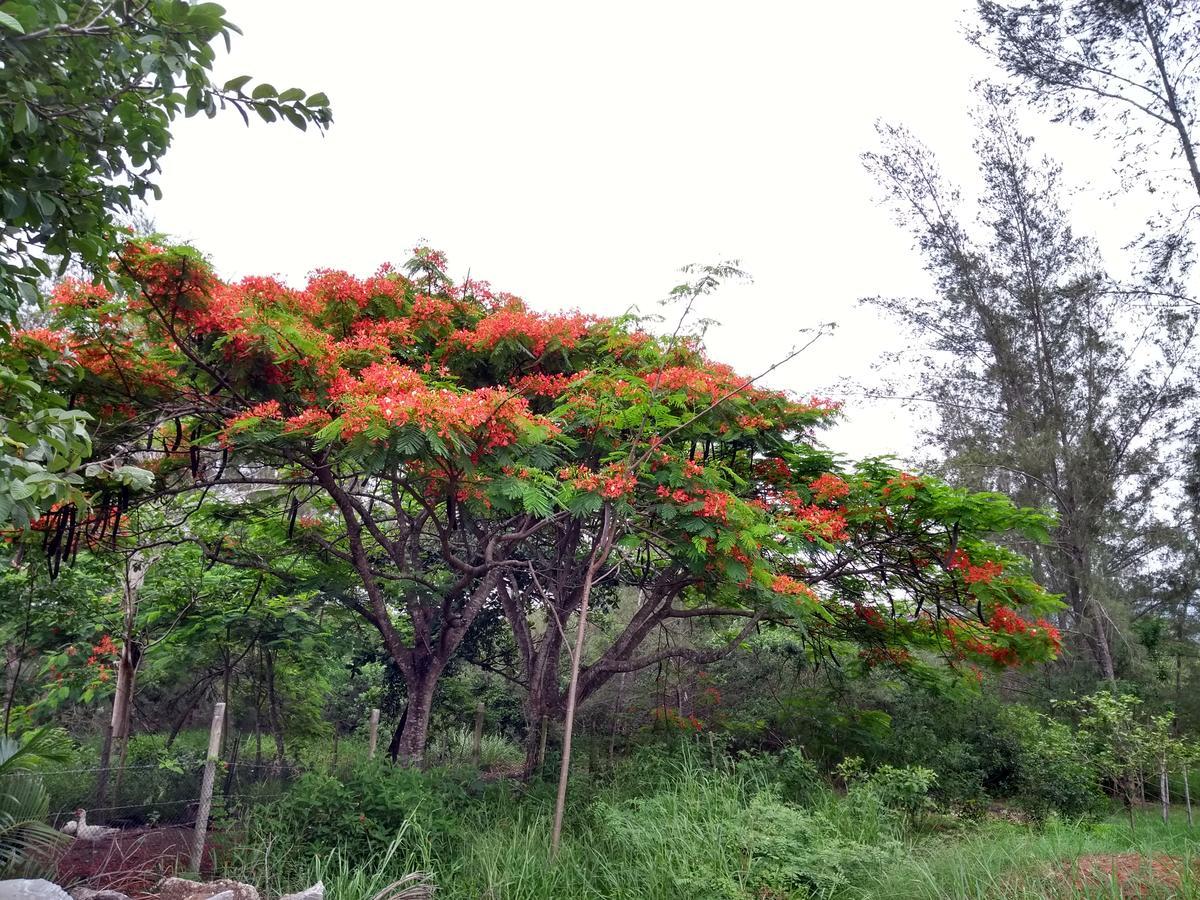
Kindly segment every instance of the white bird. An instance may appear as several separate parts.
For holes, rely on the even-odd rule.
[[[74,831],[76,838],[87,841],[95,840],[117,833],[119,828],[97,825],[89,825],[86,820],[86,809],[76,809],[77,822]]]
[[[77,830],[78,824],[77,820],[71,819],[61,826],[60,831],[69,835],[75,835]]]

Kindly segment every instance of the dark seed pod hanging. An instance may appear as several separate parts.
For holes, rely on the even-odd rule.
[[[228,461],[229,456],[229,452],[228,448],[223,448],[221,454],[220,462],[215,476],[212,483],[219,483],[222,477]]]
[[[206,572],[210,570],[215,566],[219,559],[224,540],[223,536],[218,542],[216,547],[206,564],[204,570]]]
[[[119,493],[118,500],[111,528],[111,546],[116,550],[119,533],[120,518],[125,514],[128,507],[130,492],[128,486],[122,485]]]
[[[293,537],[299,508],[299,502],[297,498],[293,497],[290,505],[287,532],[287,537],[290,541]]]
[[[183,428],[182,423],[179,417],[176,417],[174,421],[175,427],[175,436],[173,444],[170,448],[169,452],[173,453],[177,451],[182,443],[183,435]]]

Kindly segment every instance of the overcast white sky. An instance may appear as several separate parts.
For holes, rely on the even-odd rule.
[[[746,2],[413,2],[225,0],[230,16],[246,33],[217,65],[221,78],[246,73],[276,85],[328,93],[336,122],[326,137],[282,125],[245,127],[236,114],[181,123],[165,166],[164,199],[151,209],[159,228],[197,244],[227,277],[277,273],[295,282],[322,265],[367,274],[384,261],[402,262],[420,239],[447,252],[453,273],[486,279],[543,310],[576,307],[591,312],[652,311],[685,263],[740,257],[755,283],[723,292],[703,310],[723,324],[708,335],[711,354],[747,373],[759,371],[798,342],[800,329],[835,319],[840,328],[767,382],[805,394],[822,391],[847,375],[868,378],[878,354],[901,345],[895,327],[854,304],[862,295],[927,293],[927,280],[907,236],[896,227],[857,157],[874,146],[873,122],[880,116],[907,124],[942,156],[948,173],[971,178],[970,84],[990,66],[960,35],[969,4],[955,0],[862,0],[852,3]],[[915,418],[908,410],[846,396],[847,419],[827,442],[850,455],[912,451]],[[1104,149],[1063,127],[1037,126],[1044,149],[1067,157],[1074,181],[1104,176],[1112,162]],[[1116,247],[1130,235],[1113,203],[1091,194],[1078,198],[1079,224]]]

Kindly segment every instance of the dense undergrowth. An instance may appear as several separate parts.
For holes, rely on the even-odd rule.
[[[932,772],[913,767],[881,769],[869,777],[850,776],[848,788],[820,776],[796,750],[775,756],[745,755],[733,760],[686,746],[683,753],[644,749],[606,769],[584,773],[574,780],[561,853],[552,861],[547,852],[553,796],[550,782],[479,781],[460,770],[435,769],[425,773],[393,769],[382,763],[355,764],[334,775],[305,775],[277,802],[257,808],[242,842],[225,861],[231,870],[273,891],[323,879],[333,900],[360,900],[411,872],[429,872],[441,898],[696,898],[700,900],[799,898],[1120,896],[1097,878],[1074,886],[1069,862],[1081,856],[1135,852],[1150,857],[1166,854],[1188,866],[1193,835],[1181,821],[1165,826],[1146,815],[1137,827],[1090,817],[1069,820],[1051,812],[1044,821],[1006,822],[938,807],[928,794]],[[1163,896],[1198,896],[1187,874]]]

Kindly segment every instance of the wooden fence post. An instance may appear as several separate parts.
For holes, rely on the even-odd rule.
[[[483,728],[484,724],[485,706],[481,700],[476,707],[472,751],[473,762],[476,767],[479,767],[481,760]]]
[[[225,703],[217,702],[214,707],[207,753],[195,826],[190,864],[191,871],[199,873],[203,858],[203,852],[211,807],[216,765],[220,752],[225,710]]]
[[[1170,790],[1166,756],[1164,752],[1160,759],[1160,798],[1162,819],[1164,824],[1168,824],[1169,820]]]
[[[1188,827],[1193,828],[1193,816],[1190,796],[1189,773],[1187,762],[1185,760],[1183,767],[1184,795]]]
[[[369,759],[374,759],[376,753],[380,712],[380,708],[373,708],[370,715],[369,734]]]

